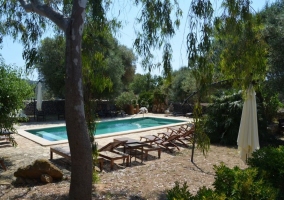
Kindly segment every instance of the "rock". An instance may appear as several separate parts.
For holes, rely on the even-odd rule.
[[[15,184],[25,184],[26,183],[24,178],[18,177],[17,177],[15,181]]]
[[[41,177],[41,181],[44,183],[52,183],[53,181],[53,179],[50,175],[46,174],[42,174]]]
[[[32,179],[26,178],[25,181],[27,184],[33,184],[37,182],[35,179]]]
[[[54,165],[49,161],[45,159],[37,159],[39,160],[35,160],[32,164],[25,167],[20,167],[14,174],[15,177],[27,178],[34,179],[40,179],[42,174],[46,174],[56,180],[61,180],[63,176],[63,174],[61,170]]]

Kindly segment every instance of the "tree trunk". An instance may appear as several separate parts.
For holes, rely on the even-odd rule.
[[[83,27],[84,8],[79,5],[78,1],[74,1],[72,15],[66,33],[66,98],[65,100],[66,124],[68,138],[71,154],[71,182],[69,194],[69,199],[82,199],[86,200],[91,199],[92,189],[92,159],[90,139],[89,139],[85,117],[83,98],[82,73],[81,46]]]

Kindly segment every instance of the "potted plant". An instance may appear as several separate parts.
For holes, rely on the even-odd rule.
[[[134,102],[132,101],[136,99],[136,98],[135,94],[131,91],[132,92],[125,92],[121,93],[121,95],[116,98],[115,102],[117,107],[118,107],[124,110],[127,114],[132,115],[134,114],[134,107],[132,103]]]

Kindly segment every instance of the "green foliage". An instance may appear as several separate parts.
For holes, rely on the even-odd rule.
[[[280,193],[278,197],[278,199],[283,199],[284,197],[284,181],[283,183],[284,177],[284,146],[279,146],[278,148],[272,147],[267,147],[261,148],[258,150],[252,153],[252,157],[248,159],[248,166],[253,167],[258,169],[258,176],[259,176],[271,183],[275,188],[279,189]]]
[[[204,122],[201,117],[202,115],[202,109],[200,104],[199,102],[194,105],[194,116],[198,116],[194,118],[195,130],[194,135],[194,139],[197,145],[197,149],[199,149],[204,153],[202,154],[206,156],[207,152],[208,153],[210,146],[210,139],[203,129],[204,125]]]
[[[272,122],[276,119],[278,112],[279,108],[283,107],[283,105],[280,101],[279,99],[279,95],[275,90],[270,88],[270,83],[266,83],[262,89],[261,92],[263,100],[263,113],[268,123]]]
[[[195,80],[195,86],[197,91],[196,96],[196,102],[194,108],[194,122],[196,126],[195,131],[195,137],[197,144],[197,148],[200,148],[205,155],[208,151],[210,146],[210,141],[208,137],[205,133],[203,129],[201,117],[202,117],[201,99],[207,94],[208,90],[208,85],[210,85],[212,81],[213,64],[210,60],[210,53],[212,36],[213,24],[212,25],[213,9],[210,0],[202,1],[198,0],[191,1],[189,16],[189,27],[190,31],[187,36],[188,63],[188,67],[190,67],[192,71],[191,72]]]
[[[262,36],[261,31],[263,27],[259,16],[251,13],[249,0],[226,0],[221,4],[224,10],[221,16],[216,18],[214,22],[215,28],[215,38],[221,43],[223,48],[221,54],[220,64],[221,70],[225,77],[233,81],[233,85],[238,88],[246,89],[251,82],[258,81],[260,82],[265,80],[267,69],[267,46]]]
[[[151,108],[153,104],[154,99],[154,95],[153,92],[143,92],[139,94],[139,103],[140,107],[144,107]]]
[[[142,65],[145,69],[149,69],[150,72],[153,67],[157,66],[152,63],[153,54],[151,52],[152,49],[159,48],[159,49],[163,48],[163,62],[164,74],[168,76],[171,71],[171,57],[172,51],[171,46],[169,43],[169,39],[173,36],[175,32],[175,28],[178,28],[180,23],[179,19],[182,15],[182,12],[178,5],[178,1],[175,0],[174,2],[167,0],[159,1],[161,0],[135,0],[136,5],[142,4],[141,16],[137,18],[138,23],[142,23],[141,32],[138,32],[137,37],[134,43],[135,48],[138,54],[143,57]],[[177,19],[172,20],[174,14]]]
[[[40,79],[43,80],[48,90],[52,92],[56,97],[65,98],[65,68],[64,64],[65,64],[64,60],[65,52],[65,42],[64,37],[59,35],[52,38],[46,38],[42,40],[40,45],[38,48],[38,59],[35,66],[38,70]]]
[[[195,84],[195,78],[194,78],[192,73],[191,70],[185,67],[183,67],[178,70],[173,72],[172,75],[172,79],[171,86],[168,93],[168,97],[170,101],[177,102],[182,102],[191,94],[195,91],[196,91]]]
[[[283,68],[284,60],[283,54],[284,46],[283,40],[284,34],[283,30],[284,16],[283,18],[284,10],[284,4],[283,0],[279,0],[272,2],[265,7],[260,13],[261,19],[265,25],[263,31],[262,30],[263,37],[267,43],[269,47],[268,56],[268,63],[269,69],[266,77],[270,89],[282,95],[282,99],[284,94],[282,86],[284,82],[284,72]]]
[[[180,188],[179,182],[175,182],[175,186],[171,189],[167,191],[167,199],[170,200],[187,200],[191,198],[192,196],[188,190],[188,187],[187,182],[183,182],[185,183]]]
[[[127,105],[130,105],[134,102],[132,101],[137,99],[137,98],[135,94],[131,91],[132,92],[125,92],[121,93],[121,95],[116,98],[115,101],[116,106],[122,109]]]
[[[23,53],[23,57],[26,62],[26,67],[33,67],[34,62],[37,58],[37,52],[35,48],[34,48],[37,43],[45,32],[47,28],[51,23],[48,19],[39,15],[35,14],[30,14],[30,12],[25,12],[19,1],[1,1],[0,12],[0,18],[3,25],[3,35],[7,35],[11,36],[14,40],[18,39],[22,43],[24,48]],[[52,6],[56,6],[54,2],[51,2]]]
[[[229,168],[222,164],[219,166],[214,166],[215,174],[216,172],[215,180],[213,184],[215,188],[215,192],[219,194],[224,194],[227,198],[225,199],[235,200],[239,199],[248,200],[257,200],[261,199],[274,200],[276,197],[278,191],[274,188],[264,179],[258,176],[258,170],[255,168],[248,168],[243,170],[236,166],[232,169]]]
[[[97,183],[99,182],[99,178],[98,174],[95,169],[95,165],[99,164],[98,163],[97,159],[99,155],[98,149],[98,145],[97,143],[93,141],[92,144],[92,150],[93,166],[93,172],[92,176],[93,174],[92,179],[93,183]]]
[[[82,54],[83,58],[83,67],[84,83],[86,89],[91,90],[92,96],[97,99],[105,99],[112,98],[120,94],[133,78],[135,70],[135,64],[136,58],[131,49],[121,45],[119,45],[117,40],[113,36],[111,30],[110,24],[105,22],[101,25],[100,21],[90,21],[86,26],[84,31],[82,48],[83,48]]]
[[[218,143],[226,145],[236,145],[241,117],[243,104],[242,94],[241,91],[237,92],[234,90],[229,90],[217,93],[212,97],[214,103],[210,104],[207,109],[206,112],[207,115],[203,116],[204,126],[204,130],[210,139],[211,143]],[[258,127],[259,139],[261,143],[273,143],[277,141],[267,132],[266,120],[272,120],[276,113],[279,106],[279,101],[273,91],[267,91],[262,93],[257,91],[257,111]]]
[[[211,143],[219,143],[229,145],[236,145],[241,116],[243,104],[242,96],[241,91],[237,92],[233,91],[227,91],[218,93],[213,99],[213,104],[209,105],[206,111],[207,115],[203,118],[204,122],[204,130],[209,137]]]
[[[22,76],[21,71],[16,70],[11,66],[5,64],[3,59],[0,56],[0,130],[5,130],[13,132],[17,131],[13,127],[14,123],[18,123],[18,118],[17,118],[19,110],[24,108],[24,100],[30,98],[33,94],[33,90],[29,83],[21,78]]]
[[[125,46],[121,45],[120,44],[116,50],[116,52],[117,56],[121,59],[122,65],[124,68],[124,73],[121,78],[123,85],[127,87],[123,89],[127,89],[128,85],[133,81],[135,73],[136,67],[135,63],[137,59],[138,58],[134,55],[133,51]],[[117,65],[117,63],[113,63],[113,65]]]
[[[163,79],[161,76],[154,75],[153,77],[150,73],[148,73],[143,75],[139,74],[135,74],[134,78],[129,87],[130,90],[134,90],[132,91],[136,94],[138,94],[146,92],[151,92],[156,89],[157,89],[157,87],[162,85]]]
[[[106,30],[95,32],[93,25],[87,25],[83,38],[83,48],[82,52],[83,62],[83,77],[85,92],[90,92],[93,98],[100,99],[107,98],[111,98],[120,94],[124,87],[123,84],[124,82],[127,86],[132,77],[133,79],[135,68],[135,57],[132,51],[126,47],[119,45],[117,41],[112,37],[111,33]],[[47,38],[43,40],[38,50],[38,55],[39,59],[36,65],[40,73],[40,77],[44,80],[49,90],[59,97],[64,97],[65,85],[65,69],[64,64],[65,40],[60,36],[53,38]]]
[[[213,184],[215,189],[211,189],[204,187],[199,188],[199,189],[194,197],[188,190],[187,182],[185,182],[181,188],[178,182],[176,182],[174,187],[170,190],[167,191],[167,199],[172,200],[180,200],[184,199],[189,200],[201,200],[199,199],[208,200],[247,200],[272,200],[276,199],[278,194],[278,190],[272,187],[270,183],[263,177],[259,177],[257,168],[253,168],[241,169],[237,166],[231,169],[222,164],[218,166],[214,166],[215,174],[215,180]]]
[[[129,88],[131,90],[136,94],[140,94],[142,92],[147,91],[147,85],[148,87],[147,81],[148,83],[147,79],[147,75],[135,74],[132,82],[130,83]]]
[[[218,193],[213,190],[209,188],[207,188],[203,186],[203,187],[198,190],[196,195],[192,198],[190,199],[195,200],[223,200],[227,199],[225,195],[226,194],[220,193]]]

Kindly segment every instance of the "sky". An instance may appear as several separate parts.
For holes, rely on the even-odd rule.
[[[123,28],[117,32],[115,36],[118,40],[121,45],[125,45],[129,48],[133,49],[133,44],[136,37],[135,34],[135,29],[138,29],[134,19],[139,15],[140,9],[133,6],[128,1],[122,0],[114,0],[115,4],[111,7],[108,13],[109,16],[114,16],[123,21],[122,22]],[[179,4],[183,11],[183,16],[179,30],[176,33],[175,37],[173,37],[171,41],[173,52],[172,64],[173,70],[176,70],[183,66],[187,65],[186,52],[186,34],[188,33],[187,24],[186,14],[188,11],[188,0],[178,0]],[[22,57],[22,51],[23,49],[20,43],[14,41],[9,37],[4,37],[2,46],[4,48],[0,49],[0,53],[4,59],[5,63],[10,65],[14,65],[19,67],[25,69],[25,63]],[[252,0],[252,6],[256,12],[262,9],[267,1],[268,0]],[[148,71],[143,70],[140,64],[142,60],[138,58],[136,65],[136,73],[146,74]],[[155,58],[154,63],[161,62],[162,56],[161,52],[159,50],[155,50],[154,55]],[[38,80],[38,73],[35,71],[30,71],[29,79],[34,80]],[[162,73],[162,69],[158,69],[151,71],[152,74],[161,75]],[[214,1],[216,2],[212,4],[214,8],[218,8],[221,0]],[[52,37],[52,32],[48,33],[48,32],[44,35],[47,36]],[[275,0],[270,0],[269,3],[273,2]]]

